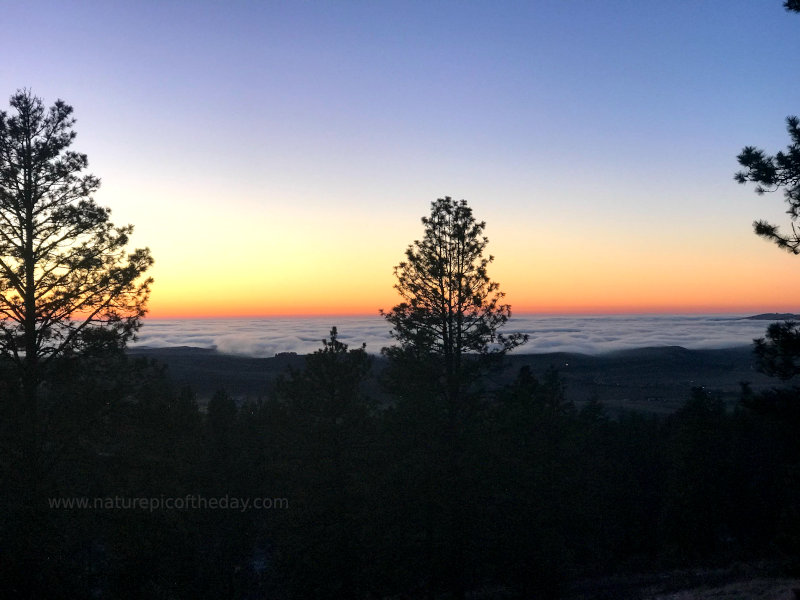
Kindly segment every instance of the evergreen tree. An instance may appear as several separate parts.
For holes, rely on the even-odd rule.
[[[737,158],[743,169],[735,174],[734,179],[741,184],[752,182],[756,184],[755,191],[760,195],[782,189],[788,208],[787,212],[791,222],[791,233],[782,233],[777,226],[761,219],[753,223],[756,234],[775,243],[778,247],[796,255],[800,253],[800,232],[796,224],[800,214],[800,119],[796,116],[788,116],[786,122],[791,142],[785,151],[780,151],[772,156],[753,146],[746,146]],[[754,339],[759,370],[771,376],[777,376],[785,380],[799,373],[797,364],[800,359],[800,332],[795,322],[783,322],[770,325],[765,338]],[[800,13],[800,0],[785,0],[784,7],[787,11]]]
[[[739,164],[745,169],[735,174],[735,180],[742,184],[749,182],[757,183],[755,190],[758,195],[783,189],[785,199],[789,207],[787,211],[790,217],[792,232],[785,234],[780,232],[777,226],[762,220],[754,221],[754,227],[756,234],[774,242],[781,248],[795,254],[800,254],[800,233],[797,229],[795,223],[800,216],[800,121],[795,115],[786,118],[791,143],[784,152],[780,151],[773,156],[767,155],[764,151],[751,146],[746,146],[737,157]]]
[[[406,469],[409,489],[416,489],[427,500],[420,508],[423,531],[419,550],[431,569],[424,584],[430,594],[437,588],[448,588],[454,598],[463,598],[469,588],[479,584],[474,578],[476,561],[471,549],[475,539],[474,511],[464,500],[474,488],[471,473],[476,459],[474,426],[481,418],[481,395],[476,385],[483,371],[498,358],[527,340],[527,336],[519,333],[504,335],[499,331],[511,316],[510,305],[501,303],[504,295],[486,271],[494,257],[483,255],[489,240],[483,235],[486,223],[476,221],[467,202],[445,197],[432,202],[430,216],[421,218],[425,235],[406,249],[406,260],[395,267],[396,286],[402,301],[388,312],[380,311],[392,326],[392,336],[400,345],[383,349],[390,362],[385,378],[398,398],[396,412],[406,435],[426,439],[424,451],[408,453]]]
[[[151,279],[142,277],[153,261],[148,249],[125,250],[133,226],[115,227],[110,220],[110,210],[96,204],[92,197],[101,183],[97,177],[83,172],[88,165],[87,156],[69,149],[75,137],[73,108],[58,99],[48,110],[29,90],[20,90],[9,99],[13,114],[0,111],[0,356],[14,363],[23,405],[20,411],[32,448],[35,452],[38,393],[44,368],[57,356],[80,350],[88,343],[96,345],[98,328],[119,347],[135,333],[145,312]]]
[[[777,377],[785,381],[791,379],[800,372],[800,323],[791,321],[773,323],[769,325],[765,337],[754,340],[754,349],[757,359],[756,366],[758,370],[772,377]]]
[[[526,335],[516,333],[506,336],[499,331],[511,316],[510,305],[501,303],[505,293],[488,277],[487,268],[494,258],[483,254],[489,240],[484,236],[485,222],[477,222],[465,200],[458,201],[446,196],[432,203],[430,216],[422,218],[424,237],[406,248],[406,260],[395,267],[396,287],[403,301],[387,312],[380,311],[392,326],[392,336],[401,346],[384,351],[391,357],[405,352],[422,359],[439,359],[445,386],[444,393],[451,402],[456,402],[463,391],[467,373],[476,369],[474,364],[465,369],[466,354],[479,356],[500,355],[528,341]]]

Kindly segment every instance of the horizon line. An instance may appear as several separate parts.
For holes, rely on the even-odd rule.
[[[691,309],[683,308],[641,309],[595,309],[575,310],[565,309],[512,311],[511,318],[517,317],[544,316],[573,316],[660,315],[664,316],[675,315],[707,315],[776,314],[795,313],[800,314],[800,308],[768,309],[757,307],[724,308],[718,307],[696,307]],[[169,320],[218,320],[303,319],[344,318],[381,318],[381,314],[363,312],[321,313],[299,312],[297,313],[272,313],[230,315],[212,314],[151,316],[145,315],[142,321]]]

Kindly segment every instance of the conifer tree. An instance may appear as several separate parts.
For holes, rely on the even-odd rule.
[[[763,151],[752,146],[745,147],[737,158],[743,169],[735,174],[735,180],[739,183],[756,182],[755,192],[760,195],[779,190],[783,191],[785,200],[789,207],[787,211],[791,221],[791,233],[781,233],[777,226],[762,220],[754,221],[754,228],[756,234],[774,242],[777,246],[794,254],[800,254],[800,234],[795,223],[800,217],[800,120],[795,116],[789,116],[786,120],[791,142],[785,151],[779,151],[773,156],[767,154]]]
[[[406,248],[406,260],[395,267],[396,287],[403,301],[387,312],[380,311],[392,326],[392,337],[400,343],[399,349],[386,349],[390,357],[400,351],[408,351],[420,357],[437,358],[441,361],[447,386],[446,395],[453,399],[461,392],[464,376],[464,358],[468,353],[477,356],[500,355],[526,342],[528,336],[517,333],[505,335],[499,331],[511,316],[510,305],[501,303],[505,293],[488,277],[487,269],[494,256],[483,256],[489,240],[484,236],[485,222],[477,222],[466,200],[457,201],[445,196],[431,203],[431,216],[422,218],[424,237]]]
[[[69,149],[75,137],[73,108],[59,99],[47,110],[42,101],[28,90],[19,90],[10,98],[11,114],[0,111],[0,355],[13,363],[18,374],[26,422],[35,437],[38,391],[45,366],[57,356],[98,345],[120,347],[135,334],[145,313],[151,279],[143,275],[154,262],[148,249],[126,250],[132,226],[115,227],[110,220],[110,209],[98,205],[92,197],[99,187],[100,179],[84,172],[88,164],[87,156]]]
[[[778,247],[795,255],[800,254],[800,230],[796,224],[800,216],[800,119],[796,116],[788,116],[786,122],[791,142],[785,151],[779,151],[773,156],[753,146],[746,146],[737,158],[742,169],[733,176],[739,184],[756,183],[755,192],[760,195],[781,190],[788,207],[787,213],[790,219],[791,232],[781,232],[778,226],[760,219],[753,223],[756,234],[775,243]],[[771,376],[777,376],[784,380],[793,377],[799,372],[797,364],[800,360],[800,331],[797,323],[790,321],[770,325],[765,337],[754,340],[759,370]],[[800,13],[800,0],[785,0],[784,7],[788,12]]]
[[[420,550],[430,571],[424,578],[430,595],[440,586],[448,588],[454,598],[463,598],[473,584],[470,574],[479,559],[473,554],[475,507],[468,501],[473,487],[471,474],[476,457],[475,423],[481,420],[481,396],[474,385],[491,361],[525,342],[528,336],[518,333],[504,335],[499,331],[511,316],[510,305],[502,303],[504,295],[488,276],[487,269],[494,257],[483,255],[489,240],[483,235],[486,223],[476,221],[467,202],[445,197],[432,202],[430,217],[423,217],[424,236],[406,248],[406,260],[395,267],[396,286],[402,301],[383,315],[392,326],[392,336],[400,344],[383,350],[391,361],[386,377],[397,396],[396,417],[408,439],[425,439],[421,452],[413,449],[403,457],[407,485],[427,500],[419,509],[426,526],[422,536]]]

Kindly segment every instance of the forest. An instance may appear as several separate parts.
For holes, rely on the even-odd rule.
[[[6,597],[57,598],[410,598],[417,597],[550,598],[573,594],[581,581],[584,597],[626,597],[626,586],[601,587],[607,579],[701,567],[710,569],[765,560],[772,573],[796,574],[800,528],[796,500],[800,487],[797,390],[788,389],[755,396],[744,390],[740,404],[732,413],[699,388],[675,414],[664,417],[631,412],[611,419],[601,405],[590,403],[580,408],[565,402],[558,374],[521,371],[511,385],[490,395],[474,389],[454,431],[443,396],[400,369],[385,375],[396,396],[391,404],[378,405],[360,389],[373,361],[362,349],[347,349],[334,334],[301,368],[286,373],[269,397],[239,406],[221,389],[201,411],[190,389],[176,389],[159,365],[106,349],[61,361],[53,370],[37,503],[26,503],[28,480],[19,467],[20,428],[11,417],[4,419],[2,477],[2,582]],[[164,498],[269,499],[262,509],[167,509]],[[52,499],[118,498],[117,507],[55,508]],[[8,383],[3,394],[3,415],[13,415]],[[142,497],[148,505],[129,505]]]

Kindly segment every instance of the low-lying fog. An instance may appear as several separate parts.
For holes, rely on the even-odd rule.
[[[558,316],[521,315],[513,317],[503,331],[529,333],[530,339],[527,344],[517,349],[517,353],[536,353],[566,351],[592,354],[615,350],[651,346],[681,346],[692,349],[729,347],[747,345],[755,338],[764,336],[768,321],[748,320],[736,315],[638,315]],[[135,345],[153,347],[186,346],[214,348],[220,352],[258,357],[270,357],[279,352],[309,353],[321,347],[321,340],[327,336],[332,325],[338,327],[339,339],[354,348],[366,342],[368,352],[378,353],[381,348],[392,343],[387,323],[380,316],[370,317],[325,317],[303,318],[168,320],[146,319]]]

